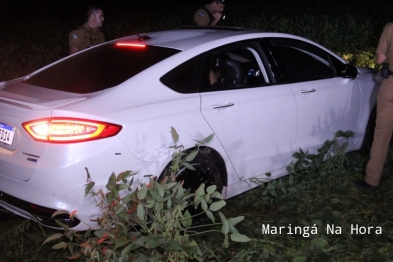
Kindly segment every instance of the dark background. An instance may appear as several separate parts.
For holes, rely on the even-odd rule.
[[[23,19],[23,17],[48,18],[55,18],[62,17],[66,18],[70,16],[79,15],[85,16],[86,9],[90,5],[95,4],[100,6],[110,15],[115,12],[136,11],[171,8],[182,6],[192,6],[196,7],[204,5],[207,0],[160,0],[137,1],[127,0],[98,0],[94,1],[90,0],[0,0],[0,13],[2,19]],[[380,8],[382,3],[383,9],[379,10],[382,14],[387,11],[393,13],[393,1],[371,0],[289,0],[282,1],[278,0],[225,0],[226,9],[230,9],[234,3],[244,3],[244,5],[257,3],[261,5],[261,9],[255,10],[256,12],[260,12],[264,9],[271,11],[278,11],[283,14],[288,13],[288,14],[308,12],[315,10],[324,10],[326,14],[332,15],[346,13],[356,15],[365,15],[369,13],[373,7]],[[305,3],[310,8],[304,9],[297,9],[297,6],[304,6]]]
[[[186,25],[194,24],[193,17],[196,10],[205,4],[206,0],[142,0],[138,1],[128,0],[0,0],[0,81],[24,75],[68,55],[68,36],[69,32],[81,26],[86,20],[86,12],[89,5],[96,4],[103,8],[105,20],[102,28],[106,41],[130,35],[160,30],[174,29]],[[364,51],[375,50],[381,32],[386,23],[393,20],[393,1],[369,0],[230,0],[225,0],[225,20],[218,25],[244,27],[266,31],[290,33],[305,37],[321,44],[339,54],[348,53],[358,53]]]

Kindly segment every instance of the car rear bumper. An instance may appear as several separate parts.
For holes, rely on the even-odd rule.
[[[48,227],[61,228],[51,219],[53,212],[59,210],[76,211],[76,220],[72,221],[64,214],[61,221],[76,230],[86,230],[90,227],[95,229],[99,226],[96,221],[102,214],[93,196],[90,194],[85,197],[85,186],[88,180],[86,168],[95,184],[94,190],[98,191],[101,187],[106,192],[106,185],[111,174],[116,174],[128,170],[141,172],[134,179],[133,185],[137,186],[148,181],[143,175],[147,174],[146,167],[150,167],[148,175],[158,171],[151,169],[152,163],[142,162],[132,154],[117,137],[112,137],[110,142],[101,140],[87,142],[84,146],[47,144],[46,150],[33,174],[29,180],[23,181],[0,173],[0,206],[25,218],[34,220]]]
[[[54,221],[57,220],[71,228],[78,226],[82,222],[77,218],[71,219],[68,214],[59,215],[54,218],[51,217],[56,210],[37,205],[18,199],[7,194],[3,192],[0,192],[0,206],[9,211],[27,219],[29,219],[51,228],[62,228]]]

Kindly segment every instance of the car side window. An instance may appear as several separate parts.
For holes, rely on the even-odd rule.
[[[160,78],[160,81],[172,89],[178,92],[183,93],[192,93],[199,92],[199,87],[201,79],[201,74],[203,59],[203,57],[196,57],[184,63],[172,70],[164,76]]]
[[[331,60],[330,54],[315,46],[299,40],[291,39],[278,38],[274,39],[270,39],[270,48],[279,70],[282,76],[285,77],[287,82],[292,83],[332,78],[337,76],[335,68]]]
[[[212,91],[233,89],[254,87],[268,85],[270,82],[268,74],[256,49],[249,46],[239,46],[231,48],[227,47],[223,49],[214,51],[206,56],[205,69],[205,74],[201,77],[204,79],[208,79],[208,81],[203,81],[202,84],[201,91]]]
[[[178,66],[160,78],[161,82],[170,88],[181,93],[192,93],[199,92],[223,90],[264,86],[271,84],[271,79],[256,48],[243,43],[219,48],[207,53],[202,54],[187,61]]]

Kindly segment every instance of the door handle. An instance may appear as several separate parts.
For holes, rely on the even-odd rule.
[[[307,90],[303,90],[299,91],[299,94],[304,95],[304,94],[308,94],[316,92],[316,90],[314,89],[311,89]]]
[[[226,109],[234,106],[235,104],[231,102],[230,102],[228,103],[227,103],[223,105],[216,105],[211,107],[212,110],[217,110]]]

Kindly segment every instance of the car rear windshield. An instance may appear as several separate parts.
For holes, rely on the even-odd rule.
[[[113,44],[108,44],[92,48],[60,62],[49,67],[25,80],[27,84],[48,88],[50,89],[82,94],[90,93],[100,91],[117,85],[132,77],[151,66],[181,51],[163,47],[151,46],[117,46]]]

